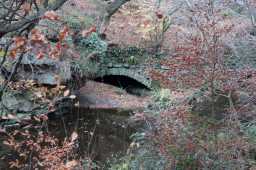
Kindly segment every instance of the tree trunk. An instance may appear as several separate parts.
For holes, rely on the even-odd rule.
[[[100,34],[104,34],[106,31],[110,21],[110,19],[118,10],[121,6],[130,1],[131,0],[114,0],[108,7],[107,5],[106,12],[107,13],[103,14],[103,20],[100,26],[99,31]]]

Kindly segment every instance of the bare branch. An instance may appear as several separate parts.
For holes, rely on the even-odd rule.
[[[113,15],[116,13],[121,6],[130,1],[131,0],[115,0],[107,7],[106,12],[104,16],[103,21],[100,27],[100,32],[99,30],[100,34],[101,34],[105,32],[107,27],[109,24],[110,19],[112,16]]]
[[[21,19],[20,20],[16,22],[12,22],[9,24],[4,25],[1,27],[0,28],[0,38],[4,36],[6,34],[10,32],[16,31],[23,28],[25,26],[30,23],[37,22],[44,13],[49,10],[55,10],[62,6],[67,0],[56,0],[54,4],[52,4],[46,8],[40,9],[39,10],[36,14],[30,15]]]
[[[106,12],[107,10],[107,14],[109,18],[116,12],[117,12],[117,11],[121,6],[130,1],[131,0],[116,0],[113,2],[108,6]]]

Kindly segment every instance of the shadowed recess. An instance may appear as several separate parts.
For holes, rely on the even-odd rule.
[[[108,76],[99,77],[95,79],[95,81],[104,83],[112,85],[118,87],[127,91],[128,93],[139,96],[143,96],[147,95],[150,91],[150,89],[143,84],[132,78],[126,76],[116,75],[106,75]]]

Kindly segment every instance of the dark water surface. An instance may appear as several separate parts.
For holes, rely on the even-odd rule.
[[[79,151],[80,155],[90,156],[94,160],[101,162],[105,161],[113,155],[125,153],[130,143],[130,136],[135,130],[130,127],[127,123],[129,112],[120,112],[113,110],[95,110],[79,109],[72,114],[68,114],[61,118],[56,118],[49,121],[49,128],[52,133],[59,138],[63,140],[66,136],[70,136],[73,131],[77,131],[78,135]]]
[[[77,150],[79,157],[89,157],[99,165],[101,166],[105,166],[107,161],[118,155],[119,156],[125,154],[130,144],[130,138],[131,134],[136,130],[128,126],[127,120],[129,119],[130,112],[119,112],[115,110],[98,110],[78,109],[74,109],[70,114],[66,114],[62,116],[50,116],[47,124],[50,135],[57,137],[60,141],[64,141],[65,137],[69,137],[75,130],[78,134]],[[0,156],[6,155],[10,154],[10,153],[5,145],[2,145],[3,138],[0,137]],[[5,169],[8,162],[4,162],[0,160],[0,170]]]

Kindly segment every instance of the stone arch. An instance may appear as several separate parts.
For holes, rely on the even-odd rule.
[[[125,76],[129,78],[133,79],[140,83],[149,89],[152,89],[151,84],[151,79],[141,71],[129,69],[130,68],[108,68],[107,70],[98,74],[98,77],[111,76]]]

